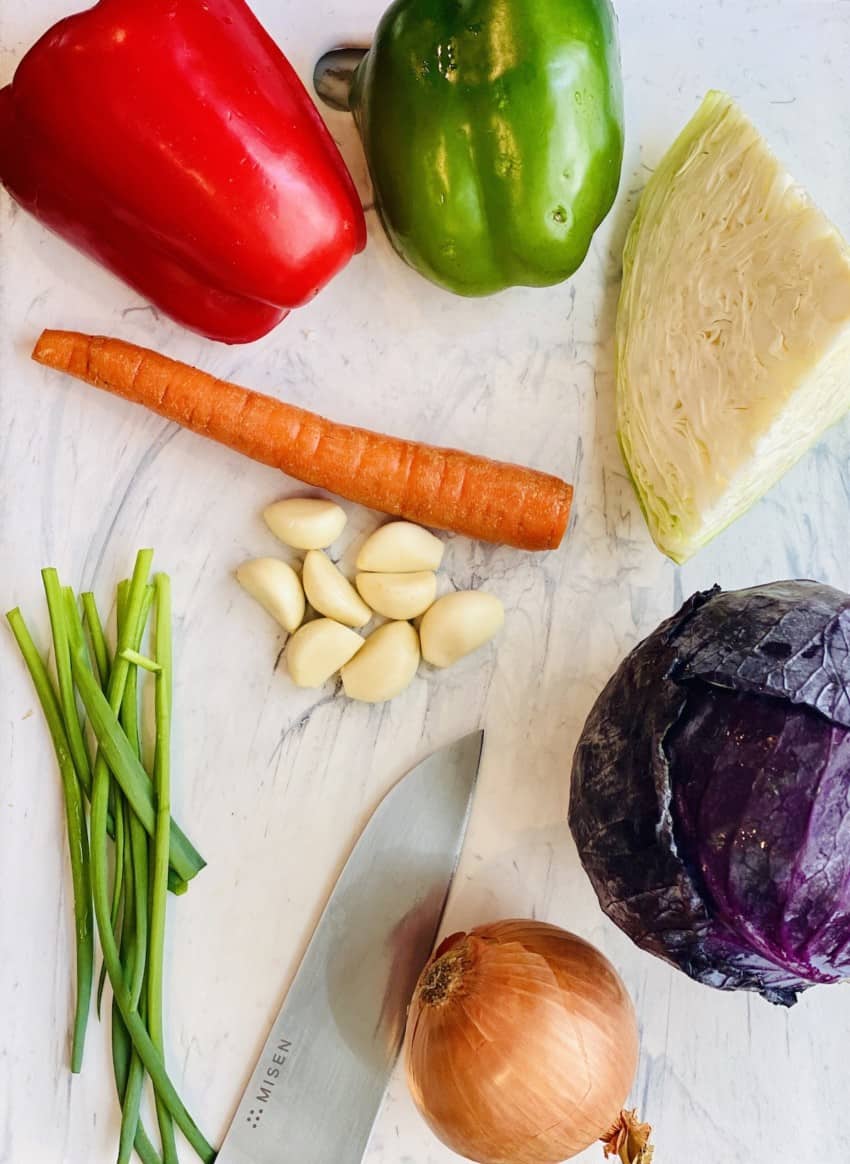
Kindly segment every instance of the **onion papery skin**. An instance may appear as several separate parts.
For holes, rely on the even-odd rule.
[[[435,1135],[454,1151],[482,1164],[553,1164],[572,1157],[606,1135],[616,1123],[635,1076],[639,1036],[633,1006],[621,980],[607,959],[586,941],[555,926],[532,921],[510,920],[476,928],[445,941],[421,975],[409,1012],[405,1042],[406,1072],[413,1099]]]

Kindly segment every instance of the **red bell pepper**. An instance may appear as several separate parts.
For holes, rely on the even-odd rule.
[[[211,338],[235,343],[252,341],[270,331],[291,309],[311,299],[366,243],[365,222],[357,194],[338,150],[296,73],[243,0],[101,0],[91,9],[59,21],[23,58],[10,85],[0,91],[0,179],[14,198],[40,221],[94,257],[178,322]]]

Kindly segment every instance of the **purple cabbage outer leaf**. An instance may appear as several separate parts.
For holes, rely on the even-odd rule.
[[[700,875],[702,891],[711,900],[713,917],[753,950],[807,982],[832,982],[850,973],[850,730],[825,721],[819,713],[781,701],[713,687],[698,681],[689,692],[686,709],[664,742],[673,778],[675,831],[682,859]]]
[[[734,592],[708,591],[694,596],[630,654],[606,686],[588,717],[573,760],[570,823],[582,861],[606,914],[639,944],[704,983],[723,989],[751,989],[788,1006],[812,983],[834,981],[850,975],[850,666],[850,595],[815,582],[791,581]]]

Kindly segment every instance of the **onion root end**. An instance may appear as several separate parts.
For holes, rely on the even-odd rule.
[[[639,1121],[637,1117],[637,1110],[622,1111],[616,1124],[602,1140],[605,1158],[615,1156],[624,1164],[651,1164],[655,1150],[649,1141],[652,1129],[650,1125]]]

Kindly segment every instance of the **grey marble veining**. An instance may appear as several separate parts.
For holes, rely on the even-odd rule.
[[[488,731],[479,795],[445,924],[450,930],[509,915],[532,915],[570,927],[598,944],[622,971],[638,1007],[644,1045],[633,1100],[657,1129],[658,1164],[708,1159],[727,1164],[845,1164],[850,990],[814,989],[789,1013],[748,996],[713,993],[636,950],[599,912],[565,824],[569,765],[576,736],[595,695],[624,652],[698,587],[807,575],[849,588],[850,422],[839,426],[751,512],[680,570],[652,547],[617,452],[613,428],[612,332],[624,234],[646,176],[709,87],[723,87],[739,99],[786,163],[840,226],[850,231],[850,4],[837,0],[619,0],[629,139],[620,199],[576,278],[549,291],[516,290],[487,301],[460,301],[428,285],[395,259],[371,211],[369,248],[316,301],[252,347],[226,349],[180,331],[0,197],[0,552],[3,610],[20,602],[46,637],[37,571],[48,562],[105,600],[140,545],[151,544],[174,583],[176,654],[175,809],[210,863],[186,897],[172,903],[167,948],[168,1061],[190,1105],[210,1137],[220,1137],[343,859],[382,792],[424,753],[481,723]],[[279,550],[258,516],[265,503],[295,488],[275,473],[28,362],[27,351],[43,325],[120,334],[335,417],[537,465],[576,481],[572,532],[561,551],[539,558],[450,538],[444,574],[460,585],[485,583],[506,602],[507,625],[497,646],[444,674],[422,672],[404,697],[383,708],[354,705],[325,692],[297,692],[277,664],[283,637],[237,588],[231,571],[245,557]],[[108,1026],[92,1025],[83,1076],[68,1075],[72,933],[60,792],[53,755],[24,669],[7,638],[0,654],[0,1164],[105,1164],[114,1159],[119,1121],[108,1064]],[[383,0],[255,0],[256,10],[306,80],[318,54],[339,42],[367,39]],[[421,1123],[397,1072],[367,1154],[367,1164],[447,1164],[454,1158]],[[63,0],[0,7],[0,82],[7,80],[26,46],[67,9]],[[362,152],[347,118],[328,119],[369,203]],[[377,522],[375,515],[350,506],[342,557]]]

